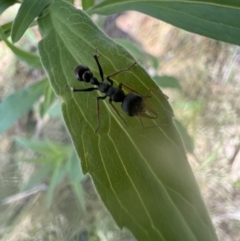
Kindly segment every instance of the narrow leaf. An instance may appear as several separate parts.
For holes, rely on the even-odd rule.
[[[62,119],[62,115],[61,106],[59,102],[56,102],[49,108],[48,113],[49,115],[53,117],[61,117]]]
[[[80,165],[79,159],[77,155],[77,154],[73,148],[73,152],[70,159],[68,163],[68,167],[69,177],[71,182],[77,182],[81,181],[84,177],[84,173],[83,175]]]
[[[11,36],[13,43],[17,42],[22,36],[37,16],[39,16],[45,7],[50,4],[51,0],[40,0],[42,1],[36,0],[24,0],[20,7],[16,17],[14,21]]]
[[[63,166],[59,159],[59,166],[55,167],[54,173],[53,173],[49,187],[47,197],[47,203],[48,209],[51,206],[53,198],[54,192],[54,191],[56,188],[60,183],[63,179],[66,174],[66,168],[64,164]]]
[[[53,91],[51,85],[48,85],[45,90],[44,96],[44,100],[42,104],[41,103],[40,111],[40,115],[43,119],[43,117],[47,112],[53,103],[56,98],[56,96]]]
[[[16,137],[15,136],[15,140],[20,144],[27,148],[40,154],[47,155],[55,158],[56,160],[58,157],[65,158],[68,156],[69,152],[69,147],[60,143],[50,142],[52,141],[47,140],[27,139]]]
[[[42,68],[42,65],[40,60],[38,56],[22,50],[16,47],[8,41],[8,40],[4,34],[1,28],[0,29],[0,36],[7,45],[19,59],[23,61],[28,63],[28,64],[33,66],[37,68]]]
[[[175,123],[177,127],[177,128],[179,131],[182,138],[187,151],[187,152],[192,153],[193,153],[194,149],[194,141],[193,139],[189,134],[187,130],[179,120],[175,119]]]
[[[31,176],[27,182],[23,187],[22,190],[24,191],[29,189],[41,183],[44,179],[48,177],[50,172],[51,172],[55,169],[53,169],[53,165],[47,165],[45,164]]]
[[[70,160],[68,161],[69,175],[70,182],[73,190],[83,210],[85,211],[86,208],[85,205],[84,191],[82,186],[81,183],[85,177],[81,169],[79,159],[75,150],[73,149],[72,155]]]
[[[144,50],[139,46],[135,43],[135,44],[132,42],[128,40],[122,39],[115,39],[115,41],[127,49],[141,64],[146,65],[147,60],[156,70],[158,68],[159,64],[159,60],[154,56],[148,53],[144,52]]]
[[[74,78],[74,68],[79,64],[88,66],[95,76],[100,80],[97,65],[93,55],[97,48],[100,62],[106,76],[120,69],[127,68],[136,61],[123,47],[117,44],[100,31],[84,11],[75,9],[72,5],[62,0],[57,0],[47,9],[47,13],[39,19],[39,24],[43,38],[39,45],[40,54],[44,67],[48,73],[52,85],[56,94],[60,96],[63,102],[62,109],[65,122],[81,161],[83,172],[91,175],[97,190],[100,196],[120,228],[127,227],[139,241],[165,241],[176,240],[181,241],[206,240],[217,241],[215,233],[192,172],[186,158],[185,151],[178,133],[172,121],[172,110],[166,98],[139,63],[127,72],[123,72],[113,77],[115,89],[121,83],[126,84],[144,96],[152,89],[151,98],[146,98],[146,104],[158,114],[158,119],[142,119],[144,125],[149,124],[148,128],[142,128],[137,118],[128,116],[123,111],[120,104],[114,103],[116,107],[128,124],[127,128],[107,100],[100,100],[100,117],[101,123],[99,131],[94,133],[97,125],[96,106],[96,97],[104,94],[96,92],[85,92],[73,93],[66,85],[72,86],[76,88],[86,88],[93,87],[88,83],[81,83]]]
[[[2,31],[6,38],[8,38],[10,36],[13,23],[12,21],[10,22],[9,22],[5,24],[4,24],[1,26],[0,27],[2,30]],[[31,27],[36,25],[38,23],[35,21],[33,22],[32,22],[30,26],[31,26]],[[1,38],[1,34],[0,37],[0,41],[4,39]]]
[[[82,185],[80,184],[82,183],[76,182],[71,182],[71,186],[75,195],[78,200],[81,207],[84,212],[86,211],[85,197],[85,193]]]
[[[96,5],[87,12],[92,13],[96,13],[106,15],[132,10],[135,10],[149,15],[169,23],[185,30],[218,40],[238,45],[240,44],[240,23],[239,19],[240,13],[240,1],[232,0],[224,1],[226,0],[205,0],[201,1],[197,0],[191,0],[187,1],[179,0],[174,1],[158,0],[151,1],[141,0],[105,0]]]
[[[0,27],[2,31],[2,33],[6,36],[4,37],[9,37],[10,35],[13,22],[9,22],[1,26]],[[1,33],[0,36],[0,40],[3,40],[1,36]]]
[[[42,157],[34,158],[29,158],[21,160],[21,161],[35,164],[46,164],[50,163],[50,159],[46,158],[46,156]],[[23,145],[24,146],[22,142],[22,138],[15,137],[15,139],[18,143]],[[23,140],[24,142],[24,139]]]
[[[39,98],[42,95],[43,91],[48,83],[46,79],[43,80],[38,82],[34,84],[24,88],[16,92],[5,99],[0,103],[0,134],[4,132],[9,128],[24,114],[28,111],[30,110],[33,105]]]
[[[27,148],[40,154],[47,155],[51,155],[52,153],[52,149],[49,145],[49,141],[47,140],[40,140],[28,139],[17,137],[15,137],[15,139],[18,143]]]
[[[0,0],[0,15],[8,8],[17,2],[16,0]]]
[[[164,88],[174,88],[182,90],[181,89],[181,87],[178,80],[175,78],[171,76],[157,76],[153,77],[154,81],[160,86]]]
[[[220,149],[220,147],[217,147],[216,150],[213,151],[209,157],[205,160],[203,162],[200,166],[199,169],[202,169],[209,165],[216,160],[217,157],[219,153]]]
[[[95,2],[95,0],[82,0],[82,4],[83,10],[86,10],[93,6]]]

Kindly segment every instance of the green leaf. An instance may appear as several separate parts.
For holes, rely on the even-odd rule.
[[[95,0],[82,0],[82,4],[83,10],[86,10],[93,6],[95,2]]]
[[[171,76],[157,76],[153,77],[154,81],[160,86],[164,88],[174,88],[182,90],[181,89],[181,87],[178,80],[175,78]]]
[[[171,1],[161,0],[148,1],[144,0],[105,0],[96,5],[88,11],[90,14],[95,13],[107,15],[131,10],[135,10],[149,15],[169,23],[185,30],[218,40],[238,45],[240,44],[240,23],[239,19],[240,13],[240,1],[232,0],[201,0],[203,1],[195,0],[184,1],[182,0]]]
[[[61,117],[62,119],[62,115],[61,106],[59,102],[56,102],[49,108],[48,113],[51,117]]]
[[[44,89],[48,83],[46,79],[43,80],[38,82],[32,85],[26,87],[20,90],[9,96],[0,103],[0,134],[4,132],[9,128],[24,114],[28,111],[30,110],[33,105],[39,98],[42,94]]]
[[[40,60],[38,56],[22,50],[16,47],[8,41],[8,40],[4,34],[1,28],[0,29],[0,36],[7,45],[19,59],[23,61],[28,63],[28,64],[33,66],[37,68],[42,68],[42,65]]]
[[[179,131],[185,145],[187,152],[192,153],[193,153],[194,149],[194,141],[193,139],[189,134],[187,130],[183,124],[179,121],[176,119],[175,118],[175,123],[177,127],[177,128]]]
[[[48,85],[45,90],[44,97],[44,102],[41,104],[40,109],[40,115],[42,119],[43,117],[47,112],[50,108],[56,98],[56,96],[53,91],[51,85]]]
[[[51,145],[49,145],[50,141],[46,140],[39,140],[35,139],[33,140],[17,137],[15,137],[15,139],[18,143],[27,148],[40,154],[49,155],[51,155],[53,151]]]
[[[8,8],[17,2],[16,0],[0,0],[0,15]]]
[[[20,7],[16,17],[14,21],[11,36],[13,43],[17,42],[22,36],[37,16],[39,16],[46,6],[49,5],[52,0],[40,0],[42,1],[36,0],[24,0]]]
[[[159,63],[158,59],[154,56],[150,54],[143,51],[143,49],[135,43],[135,44],[128,40],[122,39],[114,39],[115,41],[127,49],[141,64],[146,65],[146,62],[149,61],[150,61],[151,65],[156,69],[158,68],[159,64]]]
[[[83,179],[84,178],[84,174],[83,174],[80,166],[80,162],[78,157],[74,149],[73,150],[73,151],[70,159],[68,163],[68,167],[69,177],[71,182],[77,182],[77,183]]]
[[[235,184],[235,186],[236,188],[240,188],[240,181],[237,181]]]
[[[85,197],[85,193],[82,185],[78,182],[71,182],[71,186],[73,191],[75,195],[78,200],[81,207],[84,212],[86,211]]]
[[[101,124],[98,133],[94,132],[97,126],[96,107],[96,97],[101,93],[93,92],[72,93],[66,84],[79,88],[88,88],[92,86],[88,83],[81,83],[74,78],[74,68],[80,64],[88,66],[95,76],[99,79],[99,74],[93,55],[97,47],[100,56],[99,60],[106,75],[120,69],[128,67],[134,63],[133,57],[121,46],[117,44],[100,31],[84,11],[78,10],[65,1],[57,0],[48,8],[44,17],[39,18],[39,25],[43,38],[39,45],[39,49],[41,58],[55,92],[62,100],[62,109],[65,122],[81,161],[83,172],[91,174],[98,193],[120,228],[127,227],[139,241],[163,241],[176,240],[180,241],[207,240],[217,240],[215,233],[192,172],[186,158],[185,151],[178,133],[172,121],[172,110],[166,98],[139,63],[130,70],[113,77],[115,87],[121,82],[130,86],[141,94],[146,95],[149,89],[153,89],[151,97],[146,99],[146,104],[158,114],[158,118],[153,120],[141,118],[144,126],[149,128],[142,128],[137,118],[127,116],[121,109],[119,103],[114,104],[128,124],[127,128],[122,121],[106,100],[100,102],[100,112]]]
[[[69,177],[72,188],[83,210],[85,211],[86,209],[85,205],[84,190],[80,182],[81,181],[86,177],[82,172],[80,165],[80,162],[74,149],[73,150],[72,155],[70,160],[68,161]]]
[[[56,160],[59,156],[60,158],[64,158],[68,157],[69,153],[69,147],[64,145],[64,144],[52,142],[48,140],[43,140],[31,139],[33,140],[16,137],[15,136],[15,140],[20,144],[27,148],[40,154],[51,156],[55,158]]]
[[[30,177],[26,184],[23,186],[22,191],[24,191],[34,187],[35,186],[39,184],[46,178],[50,175],[48,174],[53,171],[53,165],[46,165],[46,164],[44,165]],[[51,159],[47,160],[45,160],[52,164]]]
[[[200,166],[199,169],[203,169],[204,168],[210,164],[215,161],[219,153],[221,147],[217,147],[216,150],[213,151],[209,157],[205,160],[203,162]]]
[[[39,164],[48,164],[50,161],[50,159],[47,159],[45,155],[44,157],[34,158],[30,158],[21,160],[21,161],[30,163]],[[23,145],[23,146],[27,147],[26,145],[22,143],[22,140],[25,141],[25,139],[20,138],[16,137],[15,138],[16,142],[18,142],[18,143]],[[26,140],[28,141],[30,142],[30,140]]]
[[[51,206],[53,198],[54,192],[54,191],[56,188],[61,182],[65,176],[66,174],[66,166],[61,163],[55,168],[52,178],[51,179],[51,180],[48,191],[47,198],[47,203],[48,209]]]
[[[28,181],[23,187],[24,190],[28,189],[36,185],[41,182],[44,178],[48,177],[50,172],[53,173],[50,184],[48,189],[47,200],[47,206],[50,207],[52,203],[54,192],[56,188],[62,181],[67,174],[69,177],[70,184],[84,211],[85,209],[84,196],[84,192],[80,182],[85,177],[81,171],[78,158],[75,151],[72,147],[63,145],[63,144],[48,141],[36,140],[32,140],[15,137],[15,140],[20,144],[32,150],[44,155],[44,157],[27,159],[22,161],[35,163],[43,165],[39,170],[32,175]]]
[[[4,24],[1,26],[0,27],[2,30],[2,31],[6,38],[10,36],[13,23],[12,21],[10,22],[9,22],[5,24]],[[30,26],[34,26],[38,23],[35,21],[33,22],[32,22]],[[0,37],[0,41],[4,39],[1,38],[1,34]],[[34,35],[34,40],[36,39]]]
[[[3,33],[6,37],[9,37],[10,35],[13,22],[9,22],[1,26],[0,27]],[[3,40],[1,36],[1,33],[0,36],[0,40]]]

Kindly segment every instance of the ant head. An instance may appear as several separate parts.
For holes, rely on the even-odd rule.
[[[80,81],[82,81],[89,82],[93,76],[92,72],[90,70],[87,66],[80,65],[76,67],[74,71],[76,79]]]

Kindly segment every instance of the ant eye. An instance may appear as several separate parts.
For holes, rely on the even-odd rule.
[[[85,72],[90,72],[90,69],[86,66],[80,65],[76,67],[74,71],[76,79],[80,80],[81,81],[85,81],[84,76]]]

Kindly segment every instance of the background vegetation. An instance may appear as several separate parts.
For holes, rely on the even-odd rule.
[[[220,240],[239,240],[239,173],[240,157],[238,153],[240,148],[239,133],[239,77],[238,72],[240,61],[240,47],[213,40],[178,29],[160,21],[139,13],[129,12],[129,13],[109,18],[96,17],[96,21],[109,35],[113,37],[130,39],[134,44],[118,40],[127,46],[145,66],[152,76],[168,76],[172,81],[173,85],[163,90],[168,95],[176,116],[187,129],[194,142],[195,148],[189,147],[189,159],[200,186],[219,236]],[[28,100],[27,103],[14,100],[14,104],[18,103],[18,110],[28,111],[15,125],[1,136],[1,188],[1,240],[135,240],[128,231],[122,232],[116,227],[112,219],[103,207],[96,194],[89,177],[84,177],[79,171],[79,165],[62,121],[59,103],[46,84],[45,98],[38,98],[42,95],[35,89],[35,100]],[[1,41],[0,83],[1,100],[12,94],[16,98],[16,92],[22,98],[18,91],[29,84],[44,78],[43,70],[33,68],[21,61],[17,61],[7,46]],[[21,48],[35,53],[40,36],[37,29],[32,27],[24,36],[18,44]],[[1,25],[13,19],[16,11],[16,6],[4,12],[1,18]],[[33,135],[40,139],[36,143],[29,142],[28,138]],[[12,196],[21,190],[22,196]],[[163,86],[164,79],[158,79]],[[29,89],[21,94],[25,96]]]

